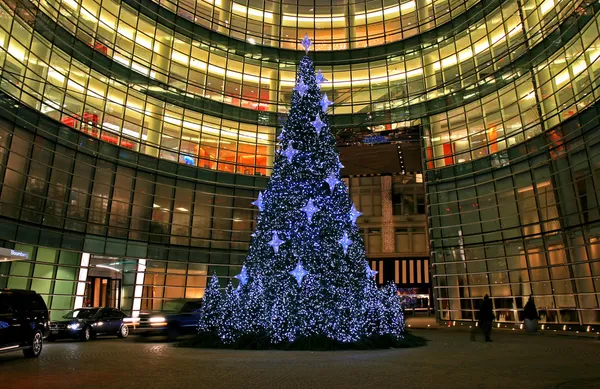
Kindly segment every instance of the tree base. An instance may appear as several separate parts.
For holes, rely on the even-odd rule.
[[[252,334],[244,335],[234,342],[229,344],[224,344],[216,333],[202,333],[192,338],[176,344],[180,347],[226,349],[253,350],[296,350],[319,351],[350,350],[367,350],[397,348],[408,348],[425,346],[428,341],[424,338],[413,335],[407,332],[399,339],[389,335],[373,336],[351,343],[340,342],[321,335],[316,335],[299,338],[292,342],[281,343],[273,344],[265,334]]]

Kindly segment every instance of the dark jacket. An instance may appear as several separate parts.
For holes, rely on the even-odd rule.
[[[492,321],[496,318],[493,312],[493,308],[491,299],[486,295],[484,299],[480,308],[479,315],[479,320],[482,321]]]
[[[534,301],[530,298],[526,304],[524,308],[524,319],[535,320],[539,318],[539,317]]]

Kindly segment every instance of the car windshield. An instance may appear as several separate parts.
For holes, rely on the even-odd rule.
[[[185,301],[180,300],[177,300],[173,301],[168,301],[164,303],[163,309],[164,311],[173,312],[179,312],[185,303]]]
[[[94,316],[97,313],[98,309],[78,309],[71,311],[62,317],[66,319],[81,318],[90,318]]]
[[[185,303],[181,310],[182,313],[187,313],[198,312],[202,306],[201,302],[194,301],[190,301]]]

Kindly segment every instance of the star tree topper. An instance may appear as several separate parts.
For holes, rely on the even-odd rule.
[[[295,87],[294,90],[298,92],[301,97],[305,97],[304,96],[309,87],[304,83],[303,78],[300,78],[299,82],[298,83]]]
[[[296,280],[298,284],[299,288],[301,286],[303,278],[308,274],[310,273],[304,269],[302,265],[301,260],[299,260],[295,269],[289,272]]]
[[[366,267],[365,269],[367,277],[368,278],[373,278],[378,272],[379,271],[372,270],[368,263],[366,263]]]
[[[301,210],[305,212],[309,223],[309,225],[312,221],[312,217],[315,213],[319,211],[321,209],[314,206],[314,204],[312,199],[311,197],[306,204]]]
[[[330,106],[334,103],[329,100],[328,99],[326,93],[323,96],[322,100],[320,102],[321,107],[323,112],[326,112],[329,107]]]
[[[244,264],[241,271],[239,275],[234,276],[234,278],[237,278],[240,282],[238,288],[246,284],[248,280],[248,276],[247,271]]]
[[[278,252],[280,244],[281,245],[285,242],[279,239],[277,231],[274,231],[272,237],[271,241],[268,242],[268,243],[273,249],[276,255]]]
[[[326,125],[325,124],[320,118],[318,114],[317,116],[313,122],[311,122],[311,123],[315,129],[317,134],[317,136],[319,136],[322,128]]]
[[[354,204],[353,203],[350,212],[350,219],[354,225],[356,222],[357,218],[361,216],[363,213],[357,210]]]
[[[344,251],[344,255],[346,255],[348,250],[348,247],[352,244],[352,240],[350,239],[349,238],[346,232],[344,232],[343,238],[338,241],[338,243],[343,246],[342,247]]]
[[[312,44],[311,40],[309,39],[308,34],[305,34],[305,35],[301,43],[301,44],[305,50],[306,54],[308,54],[308,52]]]
[[[251,203],[251,204],[258,207],[259,211],[261,211],[261,213],[264,209],[263,199],[262,192],[259,192],[258,199]]]
[[[292,142],[290,140],[287,147],[282,153],[287,159],[289,163],[291,163],[295,155],[299,153],[299,151],[293,148]]]
[[[335,173],[332,172],[325,180],[325,181],[329,186],[331,194],[333,194],[335,187],[340,181],[336,176]]]

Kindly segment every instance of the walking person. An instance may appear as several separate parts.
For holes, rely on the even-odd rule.
[[[492,328],[493,321],[495,318],[493,311],[492,301],[487,293],[483,299],[480,309],[479,314],[479,325],[483,332],[485,337],[485,342],[492,342],[490,337]]]
[[[525,328],[526,332],[530,333],[534,333],[537,331],[537,327],[539,316],[533,297],[533,295],[531,295],[528,300],[524,308],[524,320]]]

